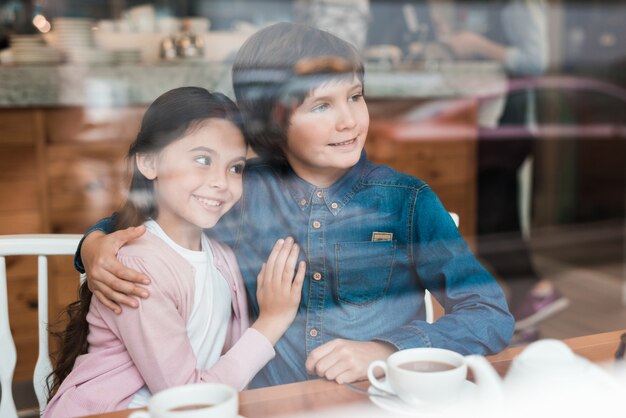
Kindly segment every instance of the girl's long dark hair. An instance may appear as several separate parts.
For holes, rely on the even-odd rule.
[[[197,87],[183,87],[168,91],[156,99],[149,107],[143,117],[140,130],[135,141],[131,145],[127,156],[132,168],[132,174],[128,196],[123,206],[114,218],[114,231],[140,225],[148,219],[156,217],[157,212],[152,181],[143,176],[136,165],[136,154],[157,153],[173,142],[184,136],[197,127],[200,122],[209,119],[225,119],[232,122],[243,132],[243,128],[237,107],[229,98],[220,93],[211,93],[205,89]],[[67,307],[65,312],[68,322],[64,331],[52,333],[60,342],[59,350],[55,354],[54,369],[47,379],[48,399],[49,402],[73,368],[76,358],[88,351],[88,336],[89,326],[86,318],[89,311],[92,295],[86,281],[79,287],[79,299]]]

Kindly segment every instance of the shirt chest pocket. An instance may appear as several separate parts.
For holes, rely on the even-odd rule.
[[[369,241],[367,242],[351,242],[335,244],[335,256],[337,296],[340,301],[354,305],[366,305],[383,298],[387,291],[395,259],[396,247],[396,241]]]

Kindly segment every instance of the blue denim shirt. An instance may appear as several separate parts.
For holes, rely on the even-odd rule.
[[[364,341],[385,341],[400,349],[416,347],[444,347],[461,353],[491,354],[506,348],[512,336],[514,323],[500,287],[474,256],[446,210],[430,187],[420,180],[398,172],[388,167],[370,163],[364,152],[359,162],[331,187],[321,190],[301,179],[290,168],[280,169],[252,160],[245,169],[243,199],[208,233],[233,247],[247,288],[252,318],[258,317],[259,309],[256,294],[256,277],[277,239],[292,236],[302,248],[300,258],[307,262],[307,271],[300,307],[295,321],[276,345],[276,356],[253,380],[251,387],[281,384],[315,378],[306,373],[305,361],[312,350],[336,338]],[[446,315],[433,324],[425,322],[424,290],[429,289],[445,309]],[[110,226],[100,224],[106,231]]]

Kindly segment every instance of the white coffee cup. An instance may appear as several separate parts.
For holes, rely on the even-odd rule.
[[[463,390],[467,374],[467,367],[463,355],[450,350],[435,348],[417,348],[413,349],[401,350],[389,356],[386,361],[378,360],[371,363],[368,368],[368,377],[372,385],[379,390],[395,394],[409,404],[439,403],[454,399]],[[383,369],[387,380],[381,381],[373,374],[377,368]],[[431,371],[425,371],[428,367]]]
[[[148,402],[147,411],[135,411],[128,418],[236,418],[238,411],[238,394],[233,388],[227,385],[214,383],[199,383],[169,388],[157,393]]]

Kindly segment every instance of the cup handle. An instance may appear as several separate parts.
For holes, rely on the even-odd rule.
[[[380,360],[376,360],[371,363],[368,367],[367,375],[370,382],[374,387],[385,392],[391,393],[395,393],[388,382],[388,381],[383,382],[383,381],[377,379],[375,375],[374,376],[374,371],[376,368],[380,368],[384,370],[385,377],[387,374],[387,362]]]
[[[132,413],[127,417],[129,418],[150,418],[150,416],[149,412],[144,410],[139,410],[141,411],[136,411]]]

